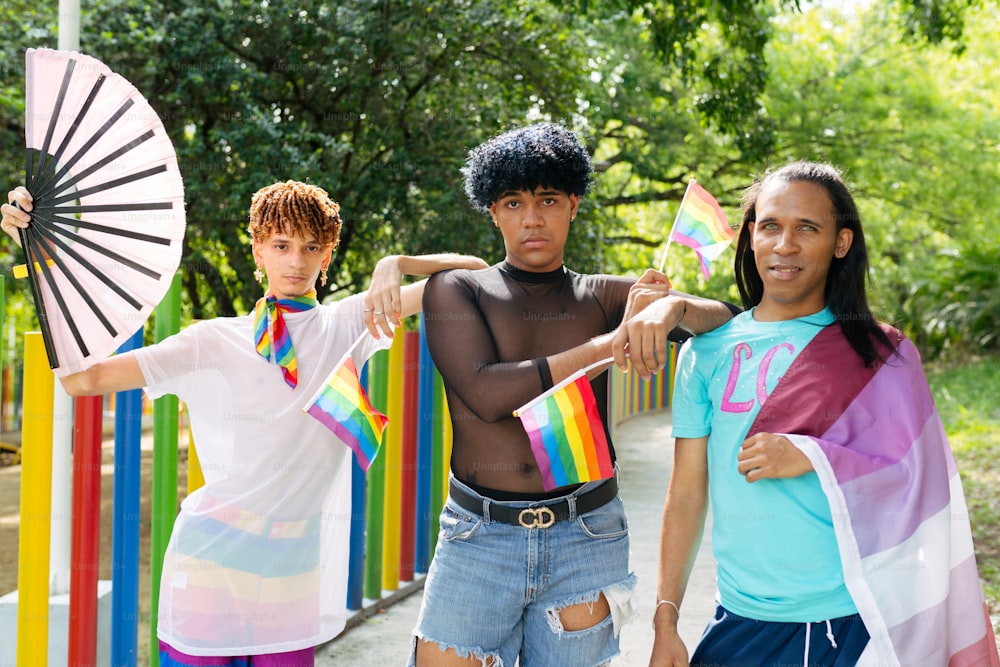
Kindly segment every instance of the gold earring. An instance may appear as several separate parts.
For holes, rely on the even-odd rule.
[[[326,286],[328,279],[327,273],[328,267],[324,267],[319,277],[320,285],[322,286]]]
[[[254,277],[258,283],[263,284],[264,275],[259,264],[257,264],[254,273]]]

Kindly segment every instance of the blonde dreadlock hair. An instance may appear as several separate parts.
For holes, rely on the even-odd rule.
[[[316,186],[292,180],[273,184],[257,191],[252,198],[248,230],[254,242],[259,243],[275,233],[306,236],[313,235],[321,244],[337,246],[342,223],[339,213],[339,205],[330,199],[326,191]]]

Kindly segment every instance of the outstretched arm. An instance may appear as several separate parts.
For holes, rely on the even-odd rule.
[[[608,360],[605,364],[592,368],[589,374],[592,378],[603,372],[610,363],[614,331],[598,335],[575,346],[547,356],[512,358],[503,359],[499,351],[507,337],[529,335],[515,325],[514,319],[488,321],[478,305],[477,284],[456,272],[432,277],[425,295],[425,330],[431,354],[446,383],[470,411],[483,421],[493,423],[511,417],[511,412],[538,394],[583,368]],[[720,321],[731,317],[723,305],[717,317]],[[702,307],[700,302],[690,309],[695,313]],[[622,293],[617,303],[624,301]]]
[[[84,371],[64,376],[59,378],[66,392],[72,396],[89,396],[100,395],[140,388],[147,384],[134,354],[126,352],[101,361]]]
[[[380,338],[379,328],[386,335],[392,337],[392,328],[400,326],[402,318],[421,312],[423,292],[426,280],[402,286],[402,275],[428,276],[443,270],[462,268],[469,269],[485,269],[489,265],[479,257],[449,253],[439,253],[419,256],[391,255],[379,260],[373,272],[371,283],[364,299],[365,308],[367,315],[365,325],[375,338]]]
[[[626,352],[630,356],[633,368],[643,379],[662,369],[667,361],[667,346],[671,332],[679,327],[691,333],[703,333],[722,326],[732,318],[733,313],[729,306],[721,302],[694,296],[671,289],[671,283],[665,274],[649,268],[630,290],[623,321],[615,331],[592,340],[588,344],[548,358],[553,382],[558,382],[582,367],[613,356],[620,369],[626,370]],[[592,372],[591,376],[601,373],[607,367],[599,367]]]
[[[627,369],[626,356],[631,360],[632,369],[645,379],[664,368],[667,358],[667,345],[671,331],[678,327],[695,334],[711,331],[728,322],[733,316],[734,308],[720,301],[694,296],[671,289],[669,281],[665,275],[650,268],[630,291],[628,305],[622,325],[615,332],[611,342],[611,349],[608,356],[614,356],[616,365],[623,371]]]

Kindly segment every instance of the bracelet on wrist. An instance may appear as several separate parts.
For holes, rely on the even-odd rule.
[[[673,601],[664,599],[659,599],[661,600],[657,600],[656,605],[654,609],[654,615],[660,606],[665,604],[673,607],[679,616],[680,614],[679,606]]]
[[[653,620],[652,626],[656,629],[656,624],[655,617],[658,610],[661,605],[668,605],[674,608],[677,614],[678,620],[679,620],[680,613],[679,606],[671,600],[661,599],[657,601],[654,609]]]

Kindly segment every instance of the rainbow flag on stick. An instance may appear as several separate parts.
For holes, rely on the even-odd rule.
[[[514,416],[519,417],[529,438],[534,456],[541,472],[544,490],[550,490],[572,484],[611,478],[614,474],[609,447],[593,393],[586,374],[589,369],[608,362],[609,358],[577,372],[515,411]]]
[[[362,469],[367,472],[379,449],[388,418],[372,406],[359,378],[359,374],[351,354],[356,342],[339,363],[323,385],[302,410],[318,420],[353,450]]]
[[[707,280],[710,272],[710,262],[718,257],[730,244],[734,237],[734,232],[729,226],[725,215],[715,198],[692,179],[689,183],[674,221],[659,268],[662,272],[672,240],[694,249],[699,256],[703,275]]]

